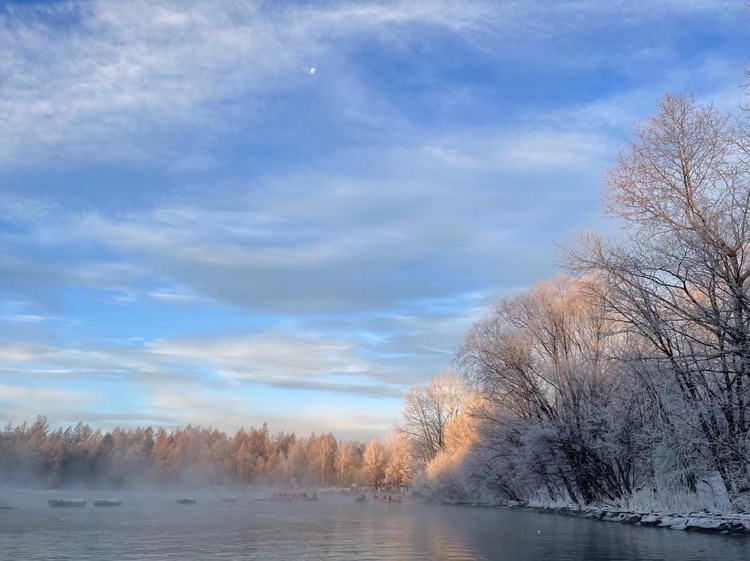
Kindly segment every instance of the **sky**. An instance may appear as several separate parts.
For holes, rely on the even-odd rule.
[[[578,230],[612,230],[601,211],[602,178],[636,122],[654,114],[656,100],[668,92],[686,92],[732,111],[746,98],[740,87],[750,51],[748,14],[741,0],[267,0],[108,0],[20,2],[0,2],[0,421],[18,423],[44,413],[54,427],[83,421],[97,427],[208,425],[229,431],[268,423],[270,430],[329,431],[348,439],[384,435],[396,423],[403,392],[447,368],[467,331],[494,303],[560,271],[560,245]]]

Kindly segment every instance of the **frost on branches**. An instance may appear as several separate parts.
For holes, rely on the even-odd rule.
[[[610,239],[594,233],[582,234],[568,249],[569,275],[539,283],[526,292],[503,301],[469,331],[455,361],[465,390],[461,405],[446,418],[444,404],[431,407],[440,414],[426,415],[425,399],[405,406],[405,429],[423,466],[418,477],[420,491],[429,498],[450,502],[532,501],[670,511],[745,511],[750,509],[750,421],[748,409],[750,378],[750,254],[750,139],[746,115],[726,114],[687,97],[669,96],[660,101],[656,117],[636,128],[632,142],[620,153],[618,165],[608,173],[604,208],[623,229]],[[446,436],[454,423],[464,423],[457,442],[447,445]]]

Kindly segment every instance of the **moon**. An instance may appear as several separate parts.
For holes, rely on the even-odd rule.
[[[310,69],[310,73],[313,74],[316,72],[316,67],[315,69],[314,67]]]

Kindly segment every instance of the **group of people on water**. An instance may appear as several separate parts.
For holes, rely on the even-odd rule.
[[[279,501],[284,501],[301,500],[314,501],[318,500],[317,494],[313,493],[311,497],[305,492],[285,492],[281,493],[273,493],[273,499]],[[398,495],[394,497],[389,494],[383,494],[379,496],[378,493],[374,493],[372,498],[377,501],[378,500],[389,503],[393,502],[398,503],[402,503],[402,497]],[[366,494],[356,497],[355,501],[359,503],[368,502],[368,498]]]
[[[389,494],[387,495],[383,494],[381,500],[385,502],[401,502],[401,497],[397,495],[395,499]],[[378,500],[378,495],[374,493],[374,497],[373,495],[374,500]]]
[[[402,497],[397,495],[394,499],[390,494],[383,494],[380,499],[381,501],[390,503],[391,502],[402,503]],[[363,494],[354,500],[360,503],[369,502],[365,494]],[[373,496],[373,500],[378,500],[379,498],[377,492]]]
[[[310,499],[317,500],[317,496],[316,493],[312,493],[312,497],[308,497],[307,492],[289,493],[283,492],[285,493],[274,493],[273,498],[276,500],[282,500],[305,499]]]

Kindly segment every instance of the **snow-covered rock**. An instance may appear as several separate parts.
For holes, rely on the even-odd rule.
[[[601,507],[573,505],[565,505],[537,504],[524,506],[537,512],[551,513],[628,524],[635,524],[648,527],[658,527],[676,530],[720,534],[741,534],[750,535],[750,514],[741,514],[725,515],[694,511],[687,515],[677,513],[639,512]],[[511,508],[524,508],[523,504],[514,504]]]

